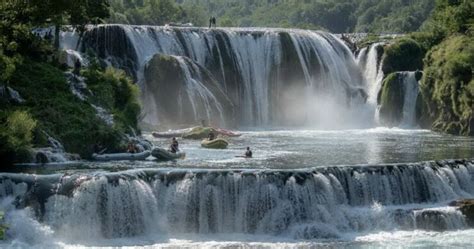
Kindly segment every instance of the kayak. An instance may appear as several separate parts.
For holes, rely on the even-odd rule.
[[[229,143],[226,140],[219,138],[212,140],[211,141],[207,139],[203,140],[202,139],[201,146],[205,148],[216,149],[226,149]]]
[[[122,153],[102,154],[94,154],[93,153],[92,158],[97,161],[105,161],[124,160],[144,160],[151,155],[151,151],[142,151],[144,152],[136,153]]]
[[[186,154],[185,152],[181,152],[173,153],[169,151],[162,148],[156,148],[152,150],[151,155],[156,158],[160,160],[169,160],[182,159],[184,158]]]

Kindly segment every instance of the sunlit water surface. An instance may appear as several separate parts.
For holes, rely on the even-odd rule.
[[[151,157],[144,161],[131,162],[127,161],[101,162],[86,162],[76,170],[120,170],[134,168],[182,168],[217,169],[221,168],[268,169],[292,169],[339,165],[402,163],[447,159],[474,158],[474,138],[446,135],[424,130],[412,130],[380,128],[373,129],[324,131],[318,130],[283,130],[261,131],[242,131],[242,136],[228,139],[230,143],[228,149],[220,150],[201,148],[199,140],[187,140],[179,139],[181,150],[187,153],[184,160],[161,162],[155,160]],[[149,132],[143,135],[157,146],[167,148],[171,139],[153,138]],[[254,155],[253,159],[238,158],[243,155],[247,146],[251,147]],[[40,173],[50,173],[50,171],[36,171]]]

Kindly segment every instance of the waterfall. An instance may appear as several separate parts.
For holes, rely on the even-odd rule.
[[[432,230],[461,229],[466,225],[462,214],[453,208],[436,208],[454,199],[474,197],[474,161],[462,160],[447,161],[392,165],[325,167],[295,171],[277,170],[224,170],[148,169],[111,173],[86,173],[46,175],[0,174],[0,198],[14,198],[18,208],[32,208],[39,221],[49,226],[58,236],[79,241],[104,238],[118,238],[162,234],[215,234],[234,233],[290,236],[297,239],[337,238],[345,233],[376,231],[390,231],[394,229],[423,229]]]
[[[175,57],[179,63],[180,67],[184,73],[186,88],[187,95],[189,96],[195,119],[196,120],[203,115],[198,115],[197,101],[202,100],[205,107],[204,110],[206,111],[205,116],[207,120],[211,120],[211,112],[212,108],[211,105],[215,105],[218,111],[221,120],[225,119],[224,118],[223,109],[221,104],[209,89],[205,87],[201,80],[198,67],[194,64],[186,61],[183,57]],[[192,70],[197,73],[197,75],[191,75]]]
[[[377,96],[381,88],[381,84],[384,77],[381,60],[382,56],[379,51],[384,44],[385,43],[375,43],[367,47],[362,49],[359,54],[357,58],[357,62],[363,71],[364,78],[367,85],[368,96],[368,101],[371,105],[376,106],[377,102]]]
[[[404,93],[403,116],[401,123],[401,127],[412,127],[416,125],[415,119],[416,105],[417,98],[419,94],[419,84],[415,76],[415,72],[403,72],[403,88]]]
[[[144,71],[149,60],[158,54],[183,57],[206,69],[219,84],[235,109],[235,125],[278,125],[307,122],[314,119],[316,124],[322,120],[340,124],[354,122],[347,113],[364,105],[365,87],[361,72],[350,50],[335,36],[322,32],[286,29],[242,29],[238,28],[216,29],[120,25],[89,26],[78,47],[81,52],[88,50],[95,51],[98,56],[110,64],[123,69],[136,78],[144,92],[148,90]],[[151,117],[145,119],[160,123],[166,118],[159,112],[152,110],[145,113]],[[146,102],[151,98],[143,97],[144,106],[161,106],[161,100],[156,98],[151,102]],[[201,82],[202,87],[206,88],[214,94],[208,87],[209,82]],[[209,109],[196,111],[209,113]],[[71,33],[61,37],[72,37]],[[69,43],[72,39],[68,38],[65,42]],[[191,82],[186,86],[196,85]]]

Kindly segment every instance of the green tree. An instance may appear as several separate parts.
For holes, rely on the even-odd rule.
[[[72,1],[64,0],[32,0],[31,5],[38,10],[37,14],[41,17],[38,21],[48,22],[51,21],[55,27],[55,40],[54,44],[57,49],[59,46],[59,35],[60,27],[65,24],[69,24],[75,27],[82,33],[84,30],[86,24],[96,24],[102,22],[102,20],[109,17],[109,5],[107,0],[76,0]]]
[[[467,34],[473,30],[474,24],[474,1],[470,0],[436,0],[436,7],[431,18],[427,22],[427,29],[432,32],[442,32],[445,36],[458,33],[461,34]]]

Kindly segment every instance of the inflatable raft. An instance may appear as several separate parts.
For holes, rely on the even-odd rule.
[[[151,155],[157,159],[160,160],[170,160],[181,159],[185,157],[185,152],[181,152],[173,153],[165,149],[161,148],[156,148],[152,150]]]
[[[225,140],[221,138],[216,138],[218,139],[210,140],[206,139],[201,141],[201,146],[205,148],[216,149],[226,149],[229,143]]]
[[[230,137],[238,137],[242,135],[242,134],[234,132],[234,131],[218,128],[215,128],[218,133],[218,134]]]
[[[103,154],[94,154],[93,153],[92,158],[97,161],[101,161],[128,160],[144,160],[151,155],[151,151],[143,151],[145,152],[135,153],[123,153]]]

